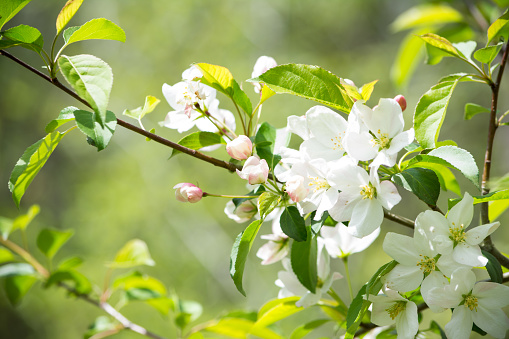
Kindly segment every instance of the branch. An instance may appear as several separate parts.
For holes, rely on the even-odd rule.
[[[185,147],[155,134],[151,133],[129,123],[117,118],[117,124],[136,133],[140,134],[155,141],[156,142],[177,150],[181,152],[219,167],[226,168],[228,171],[235,172],[237,168],[241,171],[242,167],[235,164],[208,156],[198,151]],[[51,83],[65,92],[88,107],[91,108],[88,102],[80,97],[73,91],[64,85],[56,78],[52,78],[19,59],[7,52],[0,50],[0,54],[5,56],[47,81]]]
[[[384,210],[384,217],[389,220],[393,221],[402,225],[413,229],[415,226],[415,222],[410,219],[394,214]]]

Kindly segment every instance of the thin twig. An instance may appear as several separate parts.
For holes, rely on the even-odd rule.
[[[389,220],[396,222],[402,225],[413,229],[415,226],[415,222],[410,219],[394,214],[384,210],[384,217]]]

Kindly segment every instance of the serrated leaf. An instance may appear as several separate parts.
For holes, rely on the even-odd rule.
[[[440,83],[434,86],[421,97],[416,107],[414,115],[414,121],[415,137],[418,143],[424,148],[434,148],[437,141],[442,124],[445,118],[446,111],[453,92],[459,80],[451,82],[446,82]]]
[[[58,251],[69,239],[75,232],[72,230],[62,231],[54,229],[43,229],[39,234],[36,242],[38,247],[40,251],[51,260]]]
[[[93,19],[82,25],[69,36],[65,44],[69,44],[80,41],[96,39],[105,40],[114,40],[124,42],[126,38],[125,33],[119,26],[109,20],[102,18],[96,18],[98,19]]]
[[[302,325],[298,327],[294,330],[290,336],[290,339],[300,339],[304,337],[311,332],[323,325],[331,321],[331,319],[318,319],[313,321],[312,321]]]
[[[83,0],[68,0],[60,12],[58,16],[56,21],[56,25],[57,35],[62,31],[78,10],[83,2]]]
[[[256,79],[249,79],[252,81],[262,82],[277,93],[286,93],[312,100],[339,110],[344,112],[349,113],[354,102],[348,96],[340,81],[339,77],[328,71],[317,66],[298,64],[287,64],[277,66],[268,70]]]
[[[224,140],[220,135],[215,133],[202,131],[198,131],[190,134],[179,140],[178,144],[194,150],[198,150],[204,147],[221,144],[227,144]],[[171,158],[178,154],[183,153],[173,148],[170,158]]]
[[[391,73],[390,73],[392,82],[398,87],[405,87],[414,71],[419,63],[420,64],[422,59],[424,42],[418,36],[430,31],[426,28],[424,29],[414,30],[405,37],[400,45],[397,55],[391,69]]]
[[[250,250],[262,223],[262,220],[255,220],[242,232],[238,235],[232,248],[230,259],[230,274],[238,291],[245,296],[245,292],[243,288],[242,279],[246,261]]]
[[[450,41],[445,38],[433,33],[427,33],[420,36],[420,38],[428,44],[441,50],[447,53],[452,56],[463,59],[464,57],[453,45]]]
[[[22,8],[28,4],[31,0],[4,0],[0,1],[0,29],[2,28],[5,23],[6,23],[16,15]]]
[[[12,276],[5,279],[5,286],[4,284],[6,294],[8,298],[12,305],[16,305],[20,303],[22,299],[33,285],[38,279],[35,277],[28,275],[20,275],[18,276]]]
[[[499,53],[503,45],[503,42],[501,42],[496,45],[489,46],[482,48],[478,50],[474,53],[474,58],[479,61],[486,64],[491,64],[491,63],[496,57]]]
[[[139,239],[133,239],[126,243],[117,253],[113,262],[108,265],[114,268],[128,268],[143,265],[153,266],[156,264],[151,257],[148,248],[147,244],[143,241]]]
[[[203,74],[201,81],[226,95],[232,99],[236,105],[237,105],[250,117],[252,113],[252,105],[247,95],[240,87],[233,77],[231,73],[227,68],[220,66],[204,63],[197,63],[196,66],[200,69]]]
[[[304,220],[295,206],[290,206],[286,207],[282,214],[281,213],[280,222],[281,228],[284,233],[297,241],[307,241],[307,231]]]
[[[470,103],[465,104],[465,109],[464,118],[465,120],[469,120],[474,116],[481,113],[490,113],[490,109],[488,109],[479,105]]]
[[[80,109],[74,106],[70,106],[65,108],[60,112],[58,117],[47,124],[45,129],[46,133],[50,133],[54,131],[59,127],[66,123],[74,120],[74,112]]]
[[[98,115],[98,121],[103,124],[106,120],[108,102],[113,82],[113,74],[109,65],[101,59],[91,55],[84,55],[68,56],[62,55],[58,60],[58,64],[62,73],[71,86],[75,89],[78,95],[89,103],[90,105]]]
[[[504,200],[509,200],[509,188],[504,190],[492,192],[488,194],[479,196],[472,196],[474,205],[477,204],[486,202],[490,202]],[[449,209],[456,205],[462,199],[459,198],[455,199],[449,199],[448,203]]]
[[[316,293],[316,287],[318,279],[317,270],[317,236],[312,233],[310,226],[306,228],[307,232],[307,237],[306,241],[294,241],[291,248],[291,265],[293,271],[302,285],[308,289],[312,293]]]
[[[274,323],[286,318],[305,309],[304,307],[299,307],[294,304],[301,298],[289,297],[291,298],[285,298],[273,300],[263,305],[258,314],[258,318],[255,324],[256,327],[261,328],[269,326]]]
[[[274,147],[276,139],[277,132],[275,127],[264,121],[259,128],[257,132],[254,140],[257,154],[261,159],[265,159],[270,169],[273,169],[280,159],[279,156],[274,155]]]
[[[379,81],[377,80],[375,80],[373,81],[363,85],[360,90],[361,93],[360,93],[363,100],[367,101],[369,100],[374,89],[375,84]]]
[[[129,109],[124,110],[122,114],[138,120],[140,120],[147,114],[151,113],[160,102],[160,100],[153,96],[149,95],[150,96],[146,96],[144,105],[132,110],[127,110]]]
[[[74,113],[75,119],[78,127],[89,139],[89,143],[97,148],[98,151],[105,149],[108,145],[114,133],[117,123],[117,119],[112,111],[106,111],[106,117],[103,123],[100,122],[96,113],[94,113],[82,110],[76,110]]]
[[[73,26],[64,30],[63,35],[64,42],[67,46],[69,40],[73,33],[79,29],[81,27],[79,26]]]
[[[43,37],[39,30],[33,27],[26,25],[20,25],[9,29],[1,33],[2,36],[8,39],[16,45],[18,45],[34,51],[40,53],[43,47]],[[2,48],[2,45],[0,45],[0,49],[8,48],[6,47]],[[14,46],[7,46],[12,48]],[[7,45],[9,44],[7,41]]]
[[[506,11],[503,15],[490,25],[487,32],[487,40],[488,40],[487,44],[491,43],[495,38],[500,36],[504,38],[504,41],[508,41],[507,40],[509,36],[509,11]]]
[[[49,134],[44,138],[27,148],[16,164],[11,174],[9,182],[9,188],[12,193],[13,200],[18,208],[22,197],[37,174],[42,168],[60,141],[66,133],[61,133],[56,131]]]
[[[486,251],[482,250],[481,250],[484,257],[488,258],[488,263],[486,264],[486,268],[492,281],[496,283],[502,284],[504,279],[503,278],[503,273],[501,265],[497,259],[490,253]]]
[[[425,4],[412,7],[399,15],[391,25],[391,29],[395,32],[417,27],[427,27],[430,25],[437,25],[456,22],[461,22],[463,19],[461,13],[460,13],[451,7],[445,4]]]
[[[391,181],[413,193],[421,200],[430,205],[435,206],[440,193],[440,182],[435,172],[430,169],[422,168],[408,168],[392,176]]]
[[[460,82],[468,82],[470,81],[475,82],[486,83],[474,77],[474,74],[464,73],[454,73],[456,74],[451,74],[443,77],[440,79],[438,83],[451,82],[453,82],[457,80]]]
[[[11,263],[4,265],[0,266],[0,278],[4,278],[8,277],[19,276],[33,275],[35,272],[34,268],[29,264],[25,263]]]
[[[258,199],[258,210],[262,219],[266,217],[269,213],[271,213],[278,204],[281,199],[281,196],[268,191],[263,193],[262,193]]]

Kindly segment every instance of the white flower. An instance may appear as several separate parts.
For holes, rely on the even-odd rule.
[[[450,339],[461,339],[470,337],[473,322],[484,331],[496,338],[504,339],[506,333],[509,328],[509,319],[501,308],[509,305],[509,287],[500,284],[488,282],[480,282],[475,284],[476,279],[474,274],[470,269],[464,268],[460,268],[453,272],[451,279],[450,284],[442,288],[434,288],[429,293],[429,302],[445,308],[454,308],[451,320],[445,327],[446,336]]]
[[[366,106],[362,100],[355,102],[350,113],[348,122],[349,129],[345,138],[344,145],[346,150],[350,156],[359,161],[365,161],[373,159],[371,166],[376,166],[385,165],[391,167],[395,165],[397,153],[404,147],[411,143],[414,138],[414,130],[412,129],[403,132],[404,122],[401,107],[397,101],[393,99],[380,99],[378,106],[372,109]]]
[[[267,56],[260,56],[255,63],[252,74],[252,78],[255,78],[266,72],[268,70],[272,68],[277,66],[277,64],[274,58]],[[253,82],[254,88],[256,93],[259,93],[261,89],[261,84],[257,82]]]
[[[269,169],[267,162],[263,159],[260,160],[257,156],[250,156],[246,161],[241,172],[237,168],[237,174],[243,179],[248,180],[249,184],[253,185],[262,183],[266,182],[268,177]]]
[[[289,251],[289,239],[287,235],[282,232],[279,220],[279,217],[273,219],[272,226],[272,234],[262,235],[261,238],[269,241],[258,249],[256,256],[262,259],[262,265],[266,265],[274,263],[282,259],[288,255]]]
[[[256,203],[256,200],[252,199],[251,200],[247,200],[241,203],[237,208],[231,199],[226,205],[224,211],[227,216],[231,219],[238,223],[242,223],[248,221],[256,215],[258,211]]]
[[[384,214],[383,208],[390,210],[393,206],[397,204],[401,199],[394,184],[388,181],[384,181],[380,183],[376,168],[372,167],[369,175],[364,169],[356,165],[355,161],[348,157],[344,157],[337,161],[337,165],[332,170],[328,178],[331,186],[340,191],[338,200],[334,206],[328,209],[330,216],[337,221],[349,221],[348,229],[355,237],[363,237],[368,235],[375,231],[382,223]]]
[[[325,247],[330,256],[334,258],[343,258],[355,253],[361,252],[371,245],[376,239],[380,232],[379,228],[369,235],[363,238],[359,238],[352,236],[347,227],[341,223],[339,223],[334,227],[329,227],[325,226],[321,228],[321,235],[324,240]]]
[[[176,199],[181,202],[185,202],[196,203],[202,199],[203,194],[202,190],[198,187],[190,183],[179,183],[172,188],[176,189],[175,193]]]
[[[285,186],[286,186],[285,190],[291,198],[293,202],[299,202],[306,198],[310,190],[304,185],[305,178],[299,175],[294,175],[288,179]]]
[[[416,220],[416,226],[424,230],[436,245],[437,251],[444,256],[452,255],[452,258],[458,263],[472,267],[485,266],[488,260],[482,254],[479,245],[486,237],[492,233],[499,227],[500,223],[496,222],[475,227],[466,231],[473,217],[473,198],[466,192],[464,198],[448,212],[446,217],[437,212],[431,211],[427,211],[420,214]]]
[[[248,137],[244,135],[240,135],[235,139],[227,143],[226,148],[228,154],[233,158],[239,160],[245,160],[251,155],[253,146],[251,141]]]
[[[414,339],[417,333],[419,325],[418,320],[417,307],[415,303],[404,298],[397,292],[386,288],[385,292],[386,296],[379,295],[377,296],[370,295],[368,300],[373,301],[371,317],[371,321],[375,324],[381,326],[396,324],[397,336],[398,339]]]

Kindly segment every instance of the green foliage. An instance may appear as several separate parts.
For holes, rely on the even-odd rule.
[[[3,247],[0,247],[0,264],[4,264],[9,262],[14,261],[15,258],[12,252],[9,250]],[[2,223],[2,220],[0,220],[0,223]]]
[[[503,45],[503,42],[501,42],[495,45],[485,47],[478,50],[474,53],[474,58],[482,63],[488,64],[492,64],[491,63],[499,53]]]
[[[291,238],[297,241],[307,241],[307,231],[304,220],[295,206],[288,206],[290,207],[285,207],[285,209],[281,215],[280,219],[280,223],[282,231]]]
[[[263,220],[255,220],[242,232],[238,235],[232,248],[230,260],[230,274],[238,291],[245,296],[245,292],[243,288],[242,279],[246,260],[253,243],[259,230]]]
[[[74,233],[74,230],[62,231],[54,229],[43,229],[39,234],[37,238],[37,246],[42,253],[51,260],[58,251],[69,239]]]
[[[31,0],[2,0],[0,3],[0,29],[2,28],[5,23],[6,23],[16,15],[21,9],[28,4]]]
[[[414,115],[414,121],[415,137],[418,143],[424,148],[434,148],[438,138],[442,124],[445,118],[446,111],[453,92],[459,80],[456,81],[444,82],[438,84],[434,86],[421,97],[416,107]]]
[[[79,96],[88,102],[97,114],[96,120],[103,125],[107,122],[107,107],[112,86],[113,80],[113,74],[111,69],[107,63],[97,57],[90,55],[84,55],[68,56],[62,55],[58,60],[58,64],[63,75],[69,83],[76,91]]]
[[[420,168],[408,168],[399,173],[395,174],[391,179],[396,184],[415,194],[419,199],[430,205],[435,206],[440,193],[440,183],[438,177],[432,169]]]
[[[261,217],[263,219],[276,208],[281,199],[281,196],[273,193],[269,191],[265,192],[263,192],[258,199],[258,210]]]
[[[48,123],[45,129],[46,133],[50,133],[54,131],[59,127],[63,125],[68,122],[73,121],[75,120],[74,113],[75,111],[79,110],[78,108],[73,106],[70,106],[65,108],[60,112],[58,117]]]
[[[486,251],[482,250],[482,255],[488,259],[488,263],[486,264],[486,268],[492,281],[498,283],[502,284],[503,282],[503,273],[501,265],[497,259],[490,253]]]
[[[218,134],[210,132],[203,131],[199,131],[190,134],[179,140],[178,144],[191,149],[195,150],[199,150],[204,147],[216,145],[221,144],[226,144],[223,138]],[[170,158],[178,154],[183,153],[177,149],[173,149]]]
[[[105,149],[108,145],[114,133],[117,124],[117,120],[114,113],[110,111],[106,112],[105,120],[101,124],[98,114],[82,110],[76,110],[74,113],[75,118],[78,128],[88,137],[87,141],[93,146],[97,147],[98,152]]]
[[[437,3],[435,4],[424,4],[412,7],[408,10],[399,15],[391,25],[392,30],[396,32],[413,28],[426,27],[450,23],[461,22],[463,19],[461,13],[460,13],[448,5],[441,3]]]
[[[261,328],[266,327],[290,316],[303,310],[305,308],[296,306],[295,303],[301,298],[297,297],[288,297],[286,298],[276,299],[269,301],[263,305],[260,309],[258,313],[258,319],[255,324],[256,327]]]
[[[83,2],[83,0],[68,0],[58,15],[56,22],[56,24],[57,36],[62,30],[62,29],[66,27],[68,23],[76,13],[80,7]]]
[[[4,217],[0,217],[0,234],[4,240],[8,238],[9,235],[12,230],[13,226],[13,220]]]
[[[65,282],[69,282],[73,284],[73,289],[76,294],[89,294],[92,290],[92,286],[89,280],[82,274],[77,271],[72,269],[66,270],[58,270],[52,273],[46,282],[45,287],[48,288],[56,284],[64,283]]]
[[[473,204],[477,204],[487,202],[492,202],[502,200],[508,200],[509,198],[509,188],[504,190],[492,192],[488,194],[480,196],[473,196],[474,201]],[[450,199],[449,202],[449,209],[456,205],[461,199]]]
[[[40,32],[40,31],[33,27],[25,25],[20,25],[9,29],[1,33],[3,37],[9,40],[0,40],[0,50],[3,49],[16,46],[20,46],[34,51],[40,53],[43,47],[43,37]]]
[[[327,323],[331,321],[330,319],[319,319],[307,323],[300,326],[295,329],[292,333],[290,337],[290,339],[301,339],[314,330]]]
[[[247,338],[249,334],[257,337],[263,339],[283,339],[283,337],[271,330],[267,328],[255,326],[254,322],[250,320],[241,318],[224,318],[209,326],[204,329],[206,331],[211,332],[225,336],[229,338]]]
[[[339,110],[344,112],[349,113],[352,106],[353,102],[340,82],[340,78],[325,69],[315,66],[299,64],[287,64],[274,67],[270,69],[255,79],[250,79],[250,81],[259,81],[264,83],[277,93],[286,93],[312,100]]]
[[[317,272],[317,235],[313,234],[310,226],[306,227],[307,233],[307,237],[306,241],[294,241],[291,248],[291,265],[293,271],[303,286],[307,288],[310,292],[315,293],[318,279]]]
[[[125,33],[119,26],[109,20],[102,18],[93,19],[84,24],[77,29],[72,26],[72,30],[65,34],[66,36],[65,42],[67,46],[68,45],[75,42],[95,39],[104,40],[114,40],[124,42],[126,38]]]
[[[34,178],[44,165],[60,141],[67,132],[61,133],[56,131],[49,134],[44,138],[27,148],[16,164],[11,174],[9,182],[9,188],[12,193],[13,200],[18,208],[19,208],[20,201]]]
[[[152,266],[156,264],[151,257],[149,252],[147,244],[143,241],[139,239],[133,239],[126,243],[117,253],[113,262],[108,265],[113,268],[129,268],[144,265]]]
[[[177,300],[175,303],[175,310],[174,308],[175,316],[175,323],[179,328],[184,329],[190,322],[195,320],[199,318],[203,311],[202,306],[198,302],[185,300]]]
[[[151,113],[156,107],[160,102],[160,100],[153,96],[149,95],[150,96],[146,96],[144,105],[142,108],[141,106],[135,109],[131,110],[125,109],[122,114],[130,117],[139,121],[140,125],[141,123],[141,119],[147,114]]]
[[[259,128],[256,135],[254,140],[257,154],[260,158],[266,160],[269,168],[274,169],[281,157],[274,154],[274,146],[276,138],[276,128],[264,121]]]
[[[4,287],[8,298],[12,305],[16,305],[20,303],[22,299],[38,279],[30,275],[20,275],[16,276],[12,276],[5,279],[5,283]]]
[[[40,209],[39,205],[31,205],[26,214],[23,214],[18,216],[14,219],[12,227],[12,231],[19,229],[23,231],[24,231],[33,220],[39,213]]]
[[[469,120],[474,116],[481,113],[490,113],[490,109],[488,109],[479,105],[470,103],[465,104],[465,109],[464,118],[465,120]]]
[[[445,191],[451,191],[461,197],[461,190],[457,181],[454,175],[450,169],[443,165],[437,164],[435,163],[419,162],[418,165],[419,168],[427,168],[431,170],[436,174],[440,184],[440,188]]]
[[[508,41],[507,40],[509,36],[509,11],[507,11],[499,18],[488,28],[487,35],[487,44],[491,43],[494,39],[498,37],[502,37],[504,41]]]

